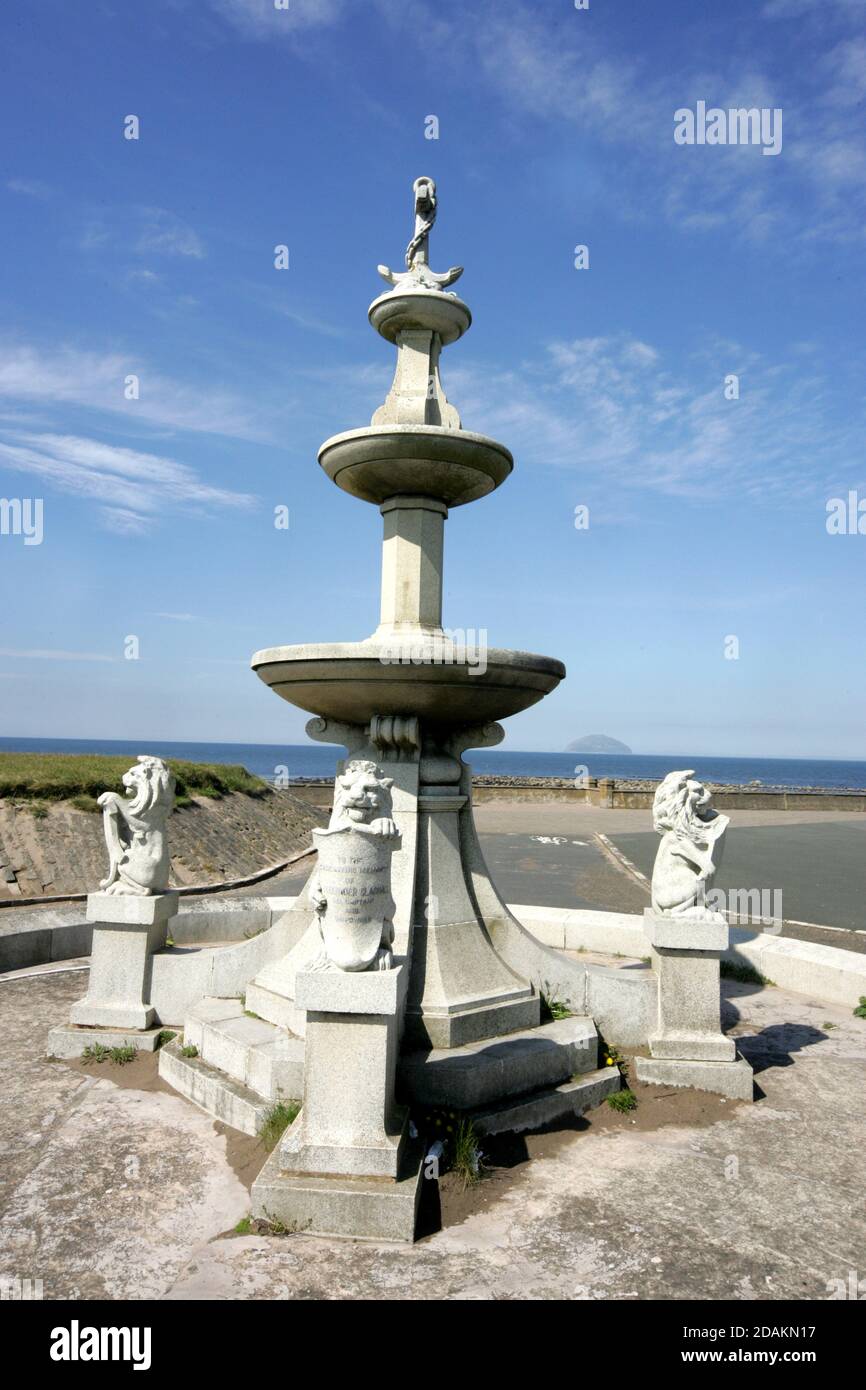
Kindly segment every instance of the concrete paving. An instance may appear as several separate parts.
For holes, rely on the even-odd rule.
[[[757,1070],[760,1098],[752,1105],[640,1086],[636,1115],[616,1115],[604,1106],[570,1130],[522,1139],[503,1157],[492,1158],[490,1176],[444,1208],[447,1225],[408,1248],[302,1236],[235,1236],[232,1229],[247,1212],[255,1164],[238,1158],[238,1143],[255,1144],[218,1126],[143,1071],[130,1086],[126,1068],[95,1067],[87,1071],[43,1059],[46,1034],[84,990],[83,975],[54,969],[39,976],[0,981],[5,1030],[0,1069],[0,1277],[41,1278],[46,1299],[567,1299],[826,1299],[863,1266],[866,1092],[866,1024],[842,1009],[782,992],[726,982],[726,1023]]]

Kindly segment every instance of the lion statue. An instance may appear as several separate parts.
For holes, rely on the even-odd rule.
[[[399,833],[391,815],[391,801],[390,790],[394,779],[384,777],[375,763],[369,760],[356,759],[346,763],[345,771],[336,778],[334,804],[328,827],[329,831],[363,826],[371,834],[393,837]]]
[[[107,894],[147,896],[164,892],[168,887],[170,864],[165,825],[174,803],[175,779],[167,765],[157,757],[141,755],[134,766],[123,775],[122,782],[128,791],[125,797],[113,791],[99,795],[98,804],[103,809],[103,826],[110,859],[108,875],[99,885]]]
[[[317,865],[311,880],[309,897],[316,913],[323,951],[314,969],[336,968],[349,971],[392,969],[394,930],[392,919],[394,904],[390,892],[390,860],[393,850],[399,846],[400,832],[393,819],[390,790],[394,780],[384,776],[373,761],[354,758],[336,778],[334,806],[327,829],[312,832],[318,853]]]
[[[707,894],[721,860],[723,838],[730,819],[714,810],[711,803],[711,795],[701,783],[693,780],[694,769],[670,772],[656,789],[653,806],[654,829],[662,836],[655,862],[652,879],[652,906],[658,913],[711,921],[725,921],[724,916],[707,906]]]

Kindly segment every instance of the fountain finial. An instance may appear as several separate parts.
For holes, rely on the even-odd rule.
[[[415,221],[415,230],[414,235],[407,248],[405,262],[407,269],[411,271],[416,261],[426,265],[428,258],[428,250],[429,234],[436,219],[437,209],[435,182],[428,177],[422,176],[415,180],[413,186]]]
[[[428,263],[428,250],[429,234],[436,219],[437,209],[436,187],[433,179],[422,175],[414,180],[413,187],[415,222],[414,234],[408,245],[405,255],[406,271],[399,273],[392,272],[388,266],[378,265],[378,273],[390,284],[403,293],[420,290],[440,292],[458,279],[463,272],[463,267],[452,267],[445,273],[437,273],[430,271]]]

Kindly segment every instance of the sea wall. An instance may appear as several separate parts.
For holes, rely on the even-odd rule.
[[[613,809],[651,809],[656,784],[635,785],[628,783],[617,783],[615,779],[590,779],[587,786],[576,787],[559,779],[529,778],[496,779],[484,777],[473,779],[473,802],[477,805],[493,802],[542,802],[571,803]],[[763,810],[866,812],[866,793],[858,792],[849,793],[800,789],[782,790],[733,787],[713,790],[713,804],[720,810]],[[292,794],[309,805],[329,810],[332,802],[332,782],[292,782]]]

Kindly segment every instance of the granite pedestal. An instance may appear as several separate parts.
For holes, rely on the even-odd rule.
[[[282,1223],[286,1228],[324,1234],[412,1241],[421,1179],[421,1150],[408,1142],[408,1112],[395,1101],[395,1082],[400,1020],[407,986],[406,963],[398,958],[393,969],[346,972],[335,969],[301,970],[296,977],[296,1004],[307,1011],[303,1108],[251,1189],[253,1216]]]
[[[652,952],[653,967],[658,977],[658,1025],[649,1038],[651,1058],[636,1058],[636,1075],[643,1082],[698,1088],[741,1099],[752,1100],[752,1068],[737,1052],[734,1041],[722,1034],[720,1019],[720,960],[729,943],[729,926],[723,919],[708,920],[661,914],[646,908],[644,915],[644,930]]]

